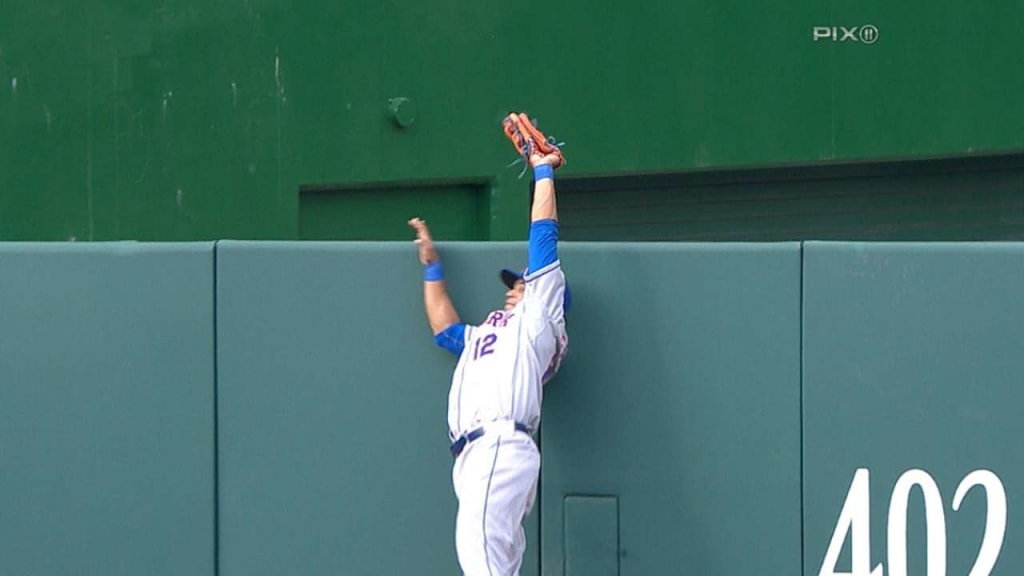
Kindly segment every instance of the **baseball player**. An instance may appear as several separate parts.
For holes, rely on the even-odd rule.
[[[458,501],[455,541],[460,565],[465,576],[518,576],[526,543],[522,523],[534,504],[541,458],[532,436],[540,423],[543,386],[557,371],[568,347],[564,313],[570,299],[557,253],[558,225],[553,171],[564,163],[560,150],[532,125],[525,115],[512,113],[504,121],[505,132],[532,168],[535,180],[528,248],[528,264],[523,274],[505,268],[499,274],[507,289],[503,308],[491,312],[478,326],[462,323],[446,291],[441,264],[425,221],[415,217],[407,223],[416,230],[420,261],[425,266],[424,299],[427,318],[437,344],[458,357],[449,392],[448,425],[454,464],[451,478]]]

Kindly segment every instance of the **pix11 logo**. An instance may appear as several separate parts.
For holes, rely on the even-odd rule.
[[[870,45],[878,41],[879,36],[879,32],[876,26],[872,25],[864,25],[851,27],[839,26],[814,26],[812,30],[812,37],[814,42],[825,41],[829,41],[838,43],[849,42]]]

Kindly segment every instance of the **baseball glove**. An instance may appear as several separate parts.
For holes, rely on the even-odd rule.
[[[555,160],[551,163],[553,168],[558,168],[565,163],[565,159],[560,148],[561,144],[555,138],[546,136],[531,121],[525,113],[519,113],[511,112],[503,121],[503,128],[505,134],[513,144],[525,163],[532,166],[531,158],[535,156],[554,156]]]

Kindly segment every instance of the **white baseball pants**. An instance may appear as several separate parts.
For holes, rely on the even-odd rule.
[[[456,550],[464,576],[518,576],[526,546],[525,533],[522,524],[534,503],[540,466],[540,454],[530,435],[515,430],[510,420],[485,425],[485,434],[467,445],[454,464],[452,475],[454,489],[459,503],[456,521]]]

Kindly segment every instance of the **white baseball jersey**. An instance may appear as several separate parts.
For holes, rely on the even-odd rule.
[[[543,385],[556,373],[567,350],[568,339],[565,327],[564,308],[565,279],[559,260],[536,271],[530,271],[524,278],[526,284],[523,299],[511,311],[495,310],[478,326],[467,325],[464,334],[464,347],[454,372],[449,396],[448,427],[453,440],[485,423],[497,420],[513,420],[536,430],[540,422]]]

